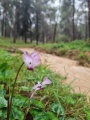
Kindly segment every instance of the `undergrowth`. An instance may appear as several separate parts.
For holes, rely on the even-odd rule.
[[[17,85],[15,89],[15,95],[13,99],[13,105],[15,114],[12,115],[11,117],[12,119],[11,120],[15,119],[15,116],[16,115],[19,120],[23,120],[24,119],[19,116],[24,116],[23,115],[24,110],[26,110],[28,105],[27,102],[22,102],[29,99],[32,90],[32,86],[36,84],[37,81],[43,81],[41,80],[45,77],[43,76],[48,76],[52,83],[49,87],[47,87],[43,90],[37,91],[34,96],[34,98],[31,102],[31,107],[30,112],[35,120],[78,120],[90,120],[90,103],[87,102],[87,98],[86,96],[82,94],[78,94],[73,92],[72,93],[69,91],[73,91],[73,90],[70,85],[63,84],[63,78],[58,75],[52,72],[45,66],[41,64],[39,66],[35,68],[33,72],[32,71],[28,71],[26,70],[26,66],[23,66],[23,67],[18,78]],[[22,62],[22,56],[23,55],[19,54],[14,57],[12,56],[7,52],[3,50],[1,50],[0,53],[0,82],[5,81],[6,81],[9,86],[12,85],[13,85],[13,79],[14,79],[18,68]],[[5,106],[1,107],[2,105],[2,101],[0,101],[0,115],[1,120],[3,120],[6,118],[6,114],[5,111],[7,106]],[[5,97],[5,90],[3,85],[1,83],[0,85],[0,96],[2,96],[7,100]],[[21,110],[20,114],[17,113],[19,108],[20,112]],[[5,70],[3,74],[2,69]],[[11,88],[10,91],[11,93]],[[18,116],[20,117],[19,119]]]

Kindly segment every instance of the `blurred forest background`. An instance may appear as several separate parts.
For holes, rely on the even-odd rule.
[[[13,42],[16,43],[18,39],[22,39],[25,43],[30,42],[36,41],[36,44],[40,43],[39,42],[43,43],[50,42],[59,42],[63,41],[64,42],[73,41],[77,39],[81,39],[86,41],[86,40],[90,38],[90,0],[0,0],[0,36],[13,38]]]

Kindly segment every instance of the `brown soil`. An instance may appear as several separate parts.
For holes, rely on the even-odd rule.
[[[50,69],[55,72],[62,76],[66,77],[65,83],[70,84],[72,82],[71,86],[74,88],[75,92],[82,93],[84,93],[90,96],[90,91],[89,93],[90,87],[90,68],[85,67],[81,66],[79,66],[77,61],[68,59],[67,58],[59,57],[54,55],[48,54],[41,52],[39,52],[40,56],[41,56],[41,60],[43,64],[48,64]],[[34,51],[34,49],[26,48],[19,48],[19,50],[24,50],[30,53],[33,51]]]

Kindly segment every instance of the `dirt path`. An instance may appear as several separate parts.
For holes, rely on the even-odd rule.
[[[90,85],[90,68],[79,66],[78,67],[77,61],[72,60],[65,58],[52,55],[44,53],[39,52],[40,56],[41,56],[41,60],[43,64],[48,64],[50,69],[55,72],[63,76],[67,76],[66,80],[64,81],[68,84],[72,82],[73,80],[73,83],[71,84],[73,88],[74,88],[76,92],[80,93],[84,93],[90,96],[90,91],[89,93]],[[34,51],[34,49],[26,48],[19,48],[19,50],[24,50],[30,53],[33,51]]]

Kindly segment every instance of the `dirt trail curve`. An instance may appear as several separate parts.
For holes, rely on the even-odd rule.
[[[67,74],[67,78],[65,82],[68,84],[72,82],[71,81],[75,80],[74,81],[72,84],[73,89],[74,88],[76,92],[81,93],[85,93],[90,96],[90,91],[89,93],[90,85],[90,68],[79,66],[78,67],[77,61],[71,60],[66,58],[60,57],[53,55],[40,52],[38,53],[40,54],[42,63],[48,64],[50,69],[55,72],[63,76],[66,76]],[[34,51],[34,49],[26,48],[19,48],[19,50],[24,50],[30,53],[33,51]]]

